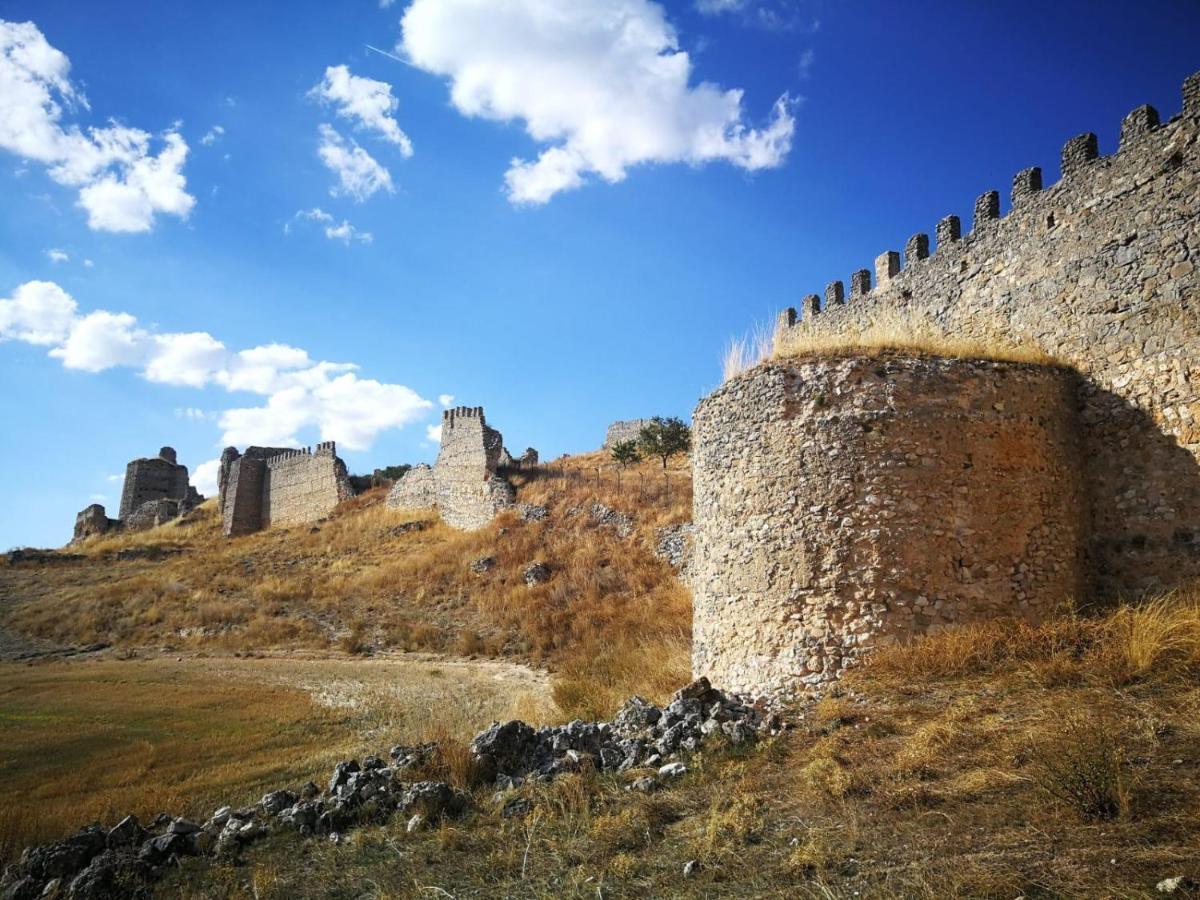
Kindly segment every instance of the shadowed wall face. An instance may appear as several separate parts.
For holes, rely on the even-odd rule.
[[[144,504],[151,501],[166,500],[185,501],[189,496],[189,477],[187,467],[176,463],[175,450],[165,446],[158,457],[133,460],[127,466],[123,487],[119,515],[122,520],[128,519]]]
[[[1083,427],[1083,463],[1090,488],[1092,528],[1087,542],[1088,564],[1099,597],[1140,596],[1200,575],[1200,344],[1200,73],[1185,84],[1183,113],[1162,124],[1152,107],[1138,107],[1123,122],[1119,152],[1101,157],[1094,135],[1073,137],[1062,150],[1063,180],[1043,190],[1041,171],[1031,168],[1017,174],[1012,188],[1013,208],[1000,219],[994,191],[980,196],[974,231],[964,237],[952,216],[938,225],[936,250],[928,255],[928,241],[914,241],[902,268],[884,266],[875,288],[854,292],[846,304],[828,304],[815,315],[782,315],[775,346],[784,355],[810,337],[863,330],[879,313],[907,315],[944,331],[949,338],[1037,346],[1086,376],[1078,395]]]
[[[761,695],[829,681],[872,647],[974,621],[1011,614],[1036,621],[1082,594],[1084,576],[1081,555],[1086,516],[1074,399],[1075,375],[1064,370],[1011,363],[946,359],[851,357],[760,366],[722,386],[699,405],[694,415],[694,671],[726,689]]]

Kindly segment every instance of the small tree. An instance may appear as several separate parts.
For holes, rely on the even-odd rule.
[[[644,455],[660,457],[665,471],[669,457],[677,453],[686,452],[691,448],[691,437],[690,428],[680,419],[676,417],[665,418],[661,417],[654,417],[649,424],[642,428],[638,440],[638,447]]]
[[[639,462],[641,457],[636,441],[632,440],[616,442],[611,449],[611,456],[614,461],[620,465],[622,469],[626,468],[630,465]]]

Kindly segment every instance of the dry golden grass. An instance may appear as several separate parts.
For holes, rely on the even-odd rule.
[[[385,750],[396,743],[444,742],[448,754],[432,774],[463,784],[472,784],[466,741],[494,718],[507,718],[521,711],[536,721],[555,715],[546,680],[532,672],[499,664],[407,658],[366,661],[286,658],[160,658],[0,665],[0,775],[9,794],[0,816],[0,861],[10,859],[26,845],[61,835],[94,819],[112,823],[130,811],[147,820],[162,811],[206,817],[219,805],[256,801],[265,791],[311,779],[323,783],[337,759]]]
[[[427,833],[405,834],[402,822],[365,830],[341,847],[282,838],[254,851],[246,867],[188,868],[167,885],[172,895],[283,898],[362,896],[364,884],[372,896],[669,897],[985,897],[1154,897],[1157,881],[1177,874],[1200,880],[1195,846],[1200,830],[1200,683],[1189,657],[1187,598],[1177,598],[1174,613],[1149,603],[1088,620],[1068,618],[1038,627],[980,626],[975,637],[952,632],[882,654],[878,664],[852,673],[840,694],[805,712],[794,730],[752,748],[711,748],[689,760],[690,774],[648,798],[624,790],[639,771],[606,776],[590,772],[520,789],[535,807],[525,820],[503,819],[487,788],[476,790],[478,809],[468,820]],[[1068,658],[1078,677],[1046,683],[1042,675]],[[1131,676],[1130,659],[1157,662]],[[680,876],[690,859],[701,865],[690,878]]]
[[[974,359],[986,359],[1048,365],[1058,364],[1055,358],[1031,340],[1020,341],[998,334],[982,338],[967,338],[950,333],[931,317],[911,309],[884,307],[873,311],[865,323],[847,318],[835,332],[820,332],[800,326],[778,335],[773,357],[777,359],[817,356],[877,353],[891,351],[921,355]]]

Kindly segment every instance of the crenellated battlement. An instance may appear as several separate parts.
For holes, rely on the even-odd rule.
[[[268,469],[273,469],[300,464],[317,456],[331,456],[336,457],[336,441],[317,443],[316,448],[310,447],[284,450],[266,458],[266,465]]]
[[[1008,214],[1002,214],[999,191],[992,189],[980,194],[973,206],[972,231],[964,237],[958,216],[948,215],[938,222],[935,231],[936,244],[931,253],[928,234],[918,233],[907,241],[902,260],[899,252],[890,249],[876,258],[874,288],[868,268],[851,275],[850,299],[866,298],[923,260],[955,250],[961,252],[978,247],[981,241],[993,242],[983,249],[999,249],[1015,230],[1023,235],[1029,228],[1025,218],[1038,216],[1043,208],[1071,193],[1087,193],[1084,208],[1113,199],[1108,181],[1094,177],[1098,168],[1120,177],[1137,178],[1137,168],[1145,153],[1145,140],[1152,135],[1163,146],[1169,145],[1188,119],[1200,119],[1200,71],[1187,79],[1183,86],[1183,106],[1180,115],[1163,124],[1155,107],[1145,104],[1133,109],[1121,123],[1118,149],[1111,156],[1100,155],[1097,135],[1089,132],[1072,137],[1063,145],[1060,156],[1061,179],[1047,189],[1043,184],[1043,170],[1037,166],[1026,167],[1013,177]],[[809,303],[812,294],[805,296],[789,328],[801,323],[834,305],[846,302],[842,293],[832,297],[827,287],[824,304],[816,308]],[[1115,171],[1128,164],[1129,173]],[[1154,172],[1145,172],[1143,177],[1154,177]],[[1033,203],[1044,196],[1044,203]],[[841,283],[831,281],[830,288]]]
[[[486,420],[483,407],[472,407],[460,406],[454,408],[443,410],[443,424],[453,429],[457,421],[462,420],[470,420],[486,426]]]
[[[996,189],[983,192],[974,203],[971,232],[963,235],[959,219],[951,214],[936,224],[934,247],[924,232],[909,237],[902,256],[891,249],[876,258],[873,269],[853,273],[848,295],[833,281],[819,304],[812,293],[778,317],[775,351],[779,357],[819,355],[837,347],[853,348],[859,336],[912,330],[914,346],[936,354],[940,341],[984,355],[1026,351],[1061,361],[1083,375],[1078,400],[1091,507],[1088,554],[1101,595],[1138,594],[1200,576],[1200,257],[1200,76],[1199,72],[1184,83],[1182,112],[1163,122],[1155,108],[1142,104],[1122,119],[1117,150],[1103,156],[1095,133],[1072,136],[1061,149],[1061,178],[1047,187],[1039,166],[1026,167],[1014,175],[1007,212]]]

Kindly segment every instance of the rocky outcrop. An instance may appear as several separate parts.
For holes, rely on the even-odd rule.
[[[296,790],[282,789],[266,793],[258,803],[243,808],[221,807],[203,822],[164,815],[144,825],[130,815],[109,829],[93,824],[62,840],[28,849],[0,877],[1,900],[31,900],[45,896],[98,900],[150,896],[150,886],[181,859],[192,857],[231,857],[275,831],[339,841],[345,832],[362,823],[402,819],[410,832],[469,814],[474,804],[470,795],[448,784],[414,777],[440,752],[436,744],[393,747],[387,761],[377,756],[337,763],[324,790],[311,782]],[[494,724],[474,738],[470,750],[477,770],[500,791],[495,798],[505,818],[521,817],[533,810],[533,800],[509,793],[527,781],[545,781],[589,767],[604,771],[651,770],[631,784],[639,790],[651,790],[688,770],[680,758],[709,742],[743,745],[782,727],[779,718],[715,690],[703,679],[682,688],[663,709],[634,696],[611,722],[573,722],[565,726],[534,728],[521,721]]]

